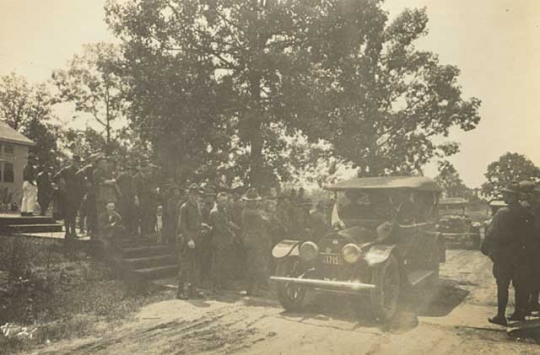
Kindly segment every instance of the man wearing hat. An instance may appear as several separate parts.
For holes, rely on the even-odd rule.
[[[177,244],[179,248],[179,270],[177,299],[200,298],[205,296],[197,290],[199,273],[199,266],[198,255],[201,241],[202,223],[202,218],[198,203],[199,195],[199,185],[192,183],[189,188],[188,200],[180,207],[179,212],[177,234]]]
[[[65,206],[64,212],[65,234],[66,239],[71,238],[77,238],[76,229],[76,218],[80,205],[82,201],[84,188],[83,184],[84,180],[79,172],[80,156],[74,155],[72,159],[72,163],[58,172],[54,177],[54,181],[63,180],[65,188],[64,206]]]
[[[21,206],[21,216],[32,216],[36,202],[37,198],[36,174],[35,166],[35,157],[31,152],[28,156],[28,161],[24,168],[23,173],[23,181],[22,190],[23,194]]]
[[[267,224],[256,207],[261,199],[255,188],[250,188],[243,197],[245,205],[242,213],[243,229],[243,235],[242,240],[245,250],[247,258],[247,289],[246,291],[247,295],[256,295],[257,286],[265,285],[267,280],[267,266],[269,254],[270,242],[267,233]]]
[[[507,326],[507,321],[505,313],[508,300],[508,289],[511,281],[515,289],[515,312],[507,319],[518,321],[524,321],[526,312],[528,293],[527,287],[529,268],[527,260],[528,248],[533,229],[533,218],[530,212],[519,203],[520,190],[518,183],[511,183],[501,191],[503,200],[509,205],[498,210],[486,232],[486,236],[481,249],[482,253],[490,257],[493,262],[493,272],[497,285],[497,298],[498,308],[497,315],[487,320],[492,323]]]
[[[529,289],[529,298],[528,313],[540,311],[539,297],[540,293],[540,186],[536,186],[532,181],[521,181],[519,184],[523,195],[522,200],[522,205],[530,211],[534,219],[534,236],[531,240],[529,259],[530,270]]]
[[[212,254],[213,250],[212,245],[212,235],[209,227],[211,223],[210,218],[211,211],[214,210],[216,202],[216,190],[214,186],[210,185],[205,187],[203,191],[204,195],[204,200],[201,209],[202,222],[206,228],[203,228],[203,232],[201,236],[201,241],[199,251],[200,273],[200,279],[204,284],[210,280],[212,265]]]

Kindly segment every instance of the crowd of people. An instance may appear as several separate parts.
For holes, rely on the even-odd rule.
[[[507,326],[508,320],[517,321],[524,321],[526,317],[540,311],[539,297],[540,291],[540,188],[530,181],[513,182],[500,191],[503,199],[507,205],[496,212],[486,232],[481,251],[493,261],[493,273],[497,286],[497,295],[498,311],[494,317],[489,318],[489,322],[500,325]],[[508,303],[510,283],[515,288],[515,310],[507,319],[506,315],[506,308]]]
[[[120,165],[103,155],[93,156],[83,163],[76,154],[65,167],[54,173],[47,162],[36,168],[36,160],[31,155],[24,174],[25,186],[31,186],[43,215],[52,205],[54,219],[64,219],[66,240],[78,238],[84,233],[97,240],[127,240],[141,238],[178,247],[180,268],[178,298],[184,299],[202,296],[197,288],[202,282],[210,284],[216,293],[228,287],[231,280],[237,278],[247,281],[245,289],[246,294],[257,294],[259,287],[266,287],[271,248],[279,241],[293,235],[295,239],[318,239],[328,231],[329,217],[327,207],[322,201],[314,205],[302,188],[278,193],[275,188],[266,190],[261,196],[256,189],[237,185],[230,188],[222,184],[188,182],[187,186],[181,187],[171,178],[161,182],[156,176],[155,166],[145,163]],[[33,214],[31,201],[34,197],[23,189],[23,215]]]

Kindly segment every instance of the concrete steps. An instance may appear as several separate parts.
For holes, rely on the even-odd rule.
[[[14,233],[39,233],[56,232],[60,232],[63,230],[63,226],[55,223],[49,224],[30,224],[14,225],[12,224],[7,226],[7,232]]]
[[[122,241],[119,245],[123,245],[122,250],[123,253],[122,258],[124,263],[130,271],[132,275],[141,280],[152,280],[161,279],[177,275],[178,269],[178,262],[175,245],[161,245],[146,241]]]
[[[62,232],[62,224],[55,223],[55,222],[51,217],[45,216],[30,216],[8,215],[0,215],[0,233],[37,233],[58,232]]]

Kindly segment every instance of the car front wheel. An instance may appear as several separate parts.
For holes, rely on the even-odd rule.
[[[280,283],[277,284],[277,293],[278,299],[283,307],[288,311],[293,311],[297,312],[302,310],[305,304],[306,291],[304,287],[290,283]],[[290,257],[278,262],[276,273],[276,276],[287,277],[298,277],[303,273],[300,259],[291,257]]]
[[[379,267],[373,270],[372,282],[376,285],[376,288],[371,291],[370,298],[371,308],[373,315],[377,320],[386,321],[390,320],[397,311],[401,289],[401,281],[399,265],[395,255],[390,255],[390,257]]]

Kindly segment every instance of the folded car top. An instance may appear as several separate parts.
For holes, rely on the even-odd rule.
[[[393,176],[391,177],[378,177],[356,178],[341,181],[335,184],[323,187],[324,189],[332,191],[337,191],[352,190],[356,189],[360,190],[375,189],[407,189],[421,191],[441,192],[442,190],[433,179],[426,177]]]

